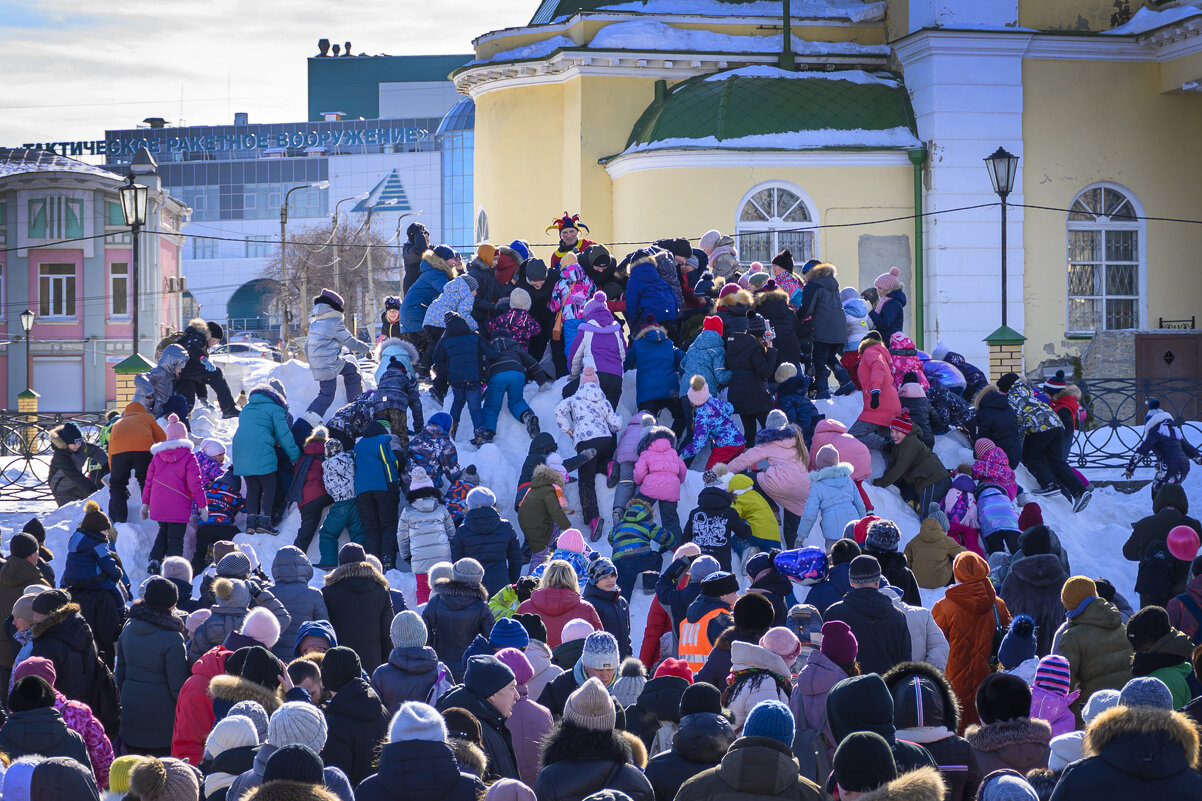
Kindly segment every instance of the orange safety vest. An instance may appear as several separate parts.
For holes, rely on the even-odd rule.
[[[681,621],[678,651],[678,657],[686,661],[693,672],[699,671],[706,661],[713,647],[708,637],[708,624],[722,613],[729,613],[725,608],[717,608],[703,615],[697,622],[690,622],[686,619]]]

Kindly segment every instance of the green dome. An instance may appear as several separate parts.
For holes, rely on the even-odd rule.
[[[649,106],[632,129],[625,152],[666,149],[801,150],[814,149],[911,149],[920,147],[909,97],[899,80],[887,74],[853,70],[833,72],[791,72],[768,66],[753,66],[690,79],[673,87],[663,100]]]

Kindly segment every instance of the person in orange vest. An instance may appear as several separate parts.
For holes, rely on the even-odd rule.
[[[731,611],[738,596],[739,585],[737,579],[731,572],[716,571],[707,575],[701,582],[701,593],[689,606],[684,619],[680,622],[678,656],[686,661],[694,672],[700,670],[712,650],[717,638],[734,623]]]

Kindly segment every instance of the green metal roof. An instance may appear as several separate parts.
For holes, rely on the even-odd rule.
[[[308,112],[310,121],[321,121],[323,111],[343,111],[351,118],[379,119],[379,84],[386,82],[431,82],[447,80],[450,73],[473,59],[473,54],[456,55],[312,57],[308,60]]]
[[[893,76],[852,71],[829,73],[791,73],[771,67],[759,66],[692,78],[673,87],[661,102],[652,102],[634,126],[626,149],[651,149],[657,143],[673,142],[687,148],[689,139],[707,141],[711,147],[724,141],[756,137],[747,141],[746,149],[782,149],[866,147],[907,148],[919,147],[912,109],[906,91]],[[773,144],[773,137],[787,134],[793,137],[778,137],[780,144]]]

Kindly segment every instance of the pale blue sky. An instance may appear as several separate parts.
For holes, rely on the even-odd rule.
[[[539,0],[236,0],[0,0],[0,147],[35,141],[65,141],[102,138],[106,129],[132,127],[150,115],[163,117],[173,124],[222,124],[232,122],[232,112],[247,111],[253,123],[306,119],[306,58],[317,53],[318,38],[352,42],[354,52],[394,55],[471,52],[471,39],[490,30],[526,24]]]

